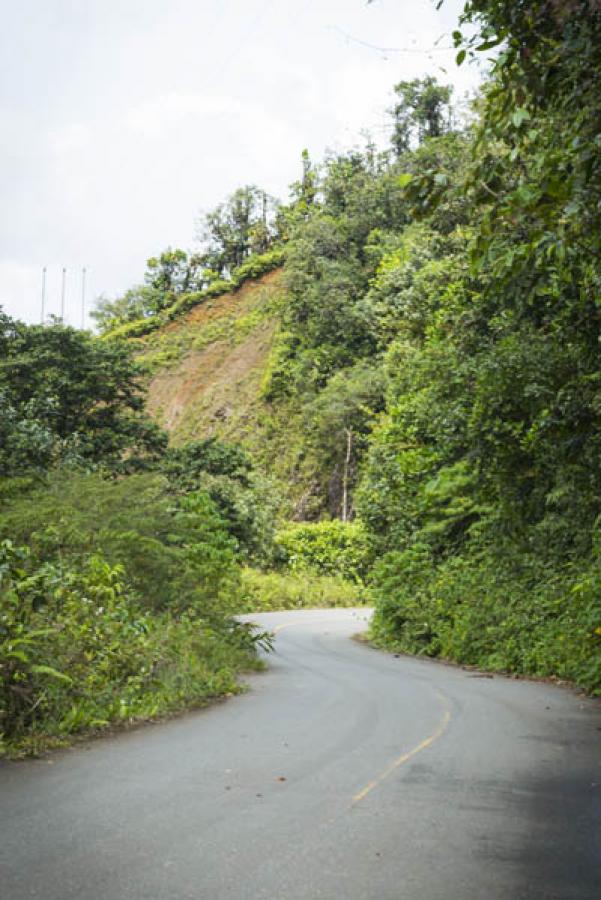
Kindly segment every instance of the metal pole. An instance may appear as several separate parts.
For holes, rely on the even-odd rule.
[[[44,324],[45,312],[46,281],[47,268],[44,266],[42,270],[42,280],[41,303],[41,324]]]
[[[62,273],[61,301],[61,322],[64,322],[65,304],[66,280],[66,268],[63,266]]]
[[[82,272],[82,284],[81,307],[81,329],[84,330],[85,324],[85,301],[86,279],[86,269],[87,268],[83,267]]]

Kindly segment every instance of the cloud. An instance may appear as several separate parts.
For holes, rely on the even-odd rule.
[[[386,109],[391,103],[391,86],[401,79],[423,74],[433,65],[423,56],[375,52],[344,37],[342,31],[378,45],[402,45],[413,38],[424,47],[433,44],[443,27],[429,0],[406,4],[383,2],[366,6],[363,0],[314,0],[299,7],[285,0],[266,6],[257,0],[171,0],[131,0],[126,5],[92,0],[79,10],[70,2],[60,2],[60,16],[49,13],[43,0],[32,0],[36,16],[14,5],[7,10],[0,39],[5,70],[0,88],[0,189],[4,200],[0,212],[0,296],[10,313],[38,318],[40,269],[43,265],[76,273],[85,265],[90,273],[90,293],[117,294],[142,277],[146,259],[167,246],[191,246],[198,212],[212,208],[241,184],[255,183],[285,200],[289,183],[300,176],[300,151],[307,146],[314,161],[320,160],[327,148],[344,149],[361,141],[360,132],[366,127],[377,141],[387,141]],[[453,77],[466,80],[468,66]]]
[[[92,130],[90,126],[76,123],[67,126],[55,132],[51,132],[48,138],[48,145],[52,153],[58,156],[66,155],[70,156],[82,152],[91,146],[92,140]]]

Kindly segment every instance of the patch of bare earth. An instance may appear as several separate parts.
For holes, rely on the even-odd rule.
[[[274,290],[280,288],[282,269],[276,269],[255,280],[247,282],[238,289],[203,302],[194,307],[180,319],[165,325],[162,331],[166,333],[191,327],[197,330],[203,326],[230,313],[234,310],[240,314],[246,312],[253,303],[257,290],[267,287]]]
[[[219,339],[198,350],[190,350],[178,362],[156,374],[149,384],[147,408],[163,427],[171,432],[175,441],[205,437],[226,432],[229,418],[234,415],[237,421],[244,420],[244,408],[256,400],[278,322],[270,318],[262,320],[244,339],[238,341]],[[200,335],[204,325],[214,325],[218,318],[242,317],[256,305],[257,291],[264,291],[266,287],[277,289],[280,272],[276,271],[242,287],[238,292],[217,298],[210,306],[203,304],[190,311],[183,320],[170,324],[167,328],[191,328]]]

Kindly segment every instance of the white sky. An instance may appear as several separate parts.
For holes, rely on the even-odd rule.
[[[88,268],[87,305],[101,292],[112,297],[142,279],[146,259],[169,246],[193,247],[197,218],[242,184],[255,183],[284,200],[288,185],[300,175],[300,152],[307,146],[314,162],[321,159],[326,148],[346,149],[361,141],[361,130],[368,129],[379,144],[387,142],[385,109],[391,105],[393,84],[400,80],[431,74],[454,84],[459,95],[478,84],[478,73],[467,66],[457,69],[453,52],[379,52],[359,42],[389,48],[429,49],[455,27],[462,0],[447,0],[439,13],[429,0],[296,0],[20,0],[0,0],[0,114],[4,125],[0,137],[0,304],[8,314],[29,321],[40,320],[41,268],[47,266],[47,314],[60,312],[61,268],[67,267],[66,321],[81,325],[81,268]]]

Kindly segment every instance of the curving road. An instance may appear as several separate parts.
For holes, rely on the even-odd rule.
[[[268,673],[251,677],[251,691],[228,702],[164,723],[99,740],[44,759],[0,766],[0,897],[4,900],[315,900],[596,900],[601,897],[601,719],[599,704],[557,687],[488,677],[431,662],[388,656],[348,639],[365,625],[365,611],[323,610],[264,614],[255,618],[279,633]]]

